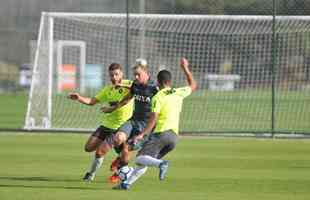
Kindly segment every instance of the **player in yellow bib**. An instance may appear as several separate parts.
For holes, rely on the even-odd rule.
[[[89,169],[85,175],[83,179],[86,181],[92,181],[94,178],[97,170],[101,167],[105,154],[110,151],[112,147],[113,139],[113,135],[121,125],[125,122],[132,116],[133,108],[133,100],[127,104],[119,109],[113,112],[109,113],[104,113],[102,116],[101,124],[92,134],[88,139],[86,143],[84,148],[86,152],[91,152],[96,151],[94,159]],[[67,96],[71,99],[90,106],[96,105],[98,103],[108,104],[109,106],[113,106],[125,97],[129,92],[129,88],[131,87],[132,81],[128,80],[123,80],[123,74],[121,65],[117,63],[112,63],[109,67],[109,73],[111,84],[107,85],[92,98],[82,96],[78,93],[71,93]]]
[[[136,141],[141,140],[145,135],[150,133],[155,128],[148,141],[143,144],[142,148],[138,153],[135,161],[137,165],[127,180],[122,181],[119,185],[113,188],[126,190],[140,177],[146,172],[148,166],[153,166],[159,168],[159,179],[163,181],[168,168],[168,161],[162,160],[161,158],[174,149],[177,142],[177,137],[179,130],[179,120],[182,107],[183,99],[188,96],[197,89],[197,84],[192,75],[189,69],[189,64],[186,58],[181,58],[181,67],[183,70],[187,79],[188,86],[179,88],[171,88],[171,82],[172,76],[170,72],[166,70],[160,71],[157,76],[157,80],[160,90],[152,99],[151,115],[144,130],[133,139]]]

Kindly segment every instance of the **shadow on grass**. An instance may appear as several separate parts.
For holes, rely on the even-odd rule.
[[[80,190],[78,189],[89,190],[98,190],[111,189],[103,187],[96,184],[91,184],[83,182],[85,181],[74,179],[62,179],[46,177],[11,177],[5,176],[7,177],[0,176],[0,180],[6,181],[25,181],[30,183],[28,184],[21,184],[16,182],[16,184],[12,183],[13,184],[6,184],[8,183],[2,184],[0,182],[0,188],[10,187],[13,188],[45,188],[50,189],[54,188],[65,189],[75,189]],[[29,184],[32,182],[46,182],[69,183],[67,182],[76,183],[85,184],[85,186],[65,186],[62,184],[56,185],[58,186],[44,185],[33,185]]]
[[[10,184],[12,185],[6,184],[0,184],[0,188],[7,188],[5,187],[14,188],[33,188],[50,189],[61,189],[78,190],[102,190],[102,188],[83,187],[79,186],[60,186],[62,185],[56,186],[51,186],[35,185],[30,185],[14,184]]]
[[[5,180],[22,181],[34,181],[51,182],[82,182],[82,180],[72,179],[61,179],[46,177],[8,177],[10,176],[2,177],[0,175],[0,180]]]

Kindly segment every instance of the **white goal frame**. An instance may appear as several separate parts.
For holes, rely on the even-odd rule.
[[[34,59],[31,86],[29,96],[25,121],[24,129],[29,130],[63,130],[76,131],[75,127],[69,128],[53,128],[52,119],[53,104],[52,99],[54,90],[53,89],[54,80],[53,73],[60,70],[59,67],[63,61],[63,49],[66,47],[78,47],[80,52],[79,62],[80,66],[79,68],[80,78],[80,92],[85,92],[86,88],[84,77],[85,74],[86,60],[87,53],[86,48],[90,49],[85,41],[79,40],[62,40],[54,41],[54,19],[57,26],[55,18],[70,17],[86,17],[91,19],[89,23],[93,24],[93,20],[92,17],[109,17],[119,19],[125,19],[128,15],[124,13],[76,13],[54,12],[42,12],[40,23],[38,39],[37,40],[37,46]],[[40,56],[39,49],[43,42],[46,47],[48,44],[48,54],[44,57],[48,62],[47,70],[43,73],[49,72],[45,80],[49,83],[43,88],[47,90],[44,94],[44,104],[46,111],[43,116],[39,115],[37,119],[31,118],[31,110],[35,105],[33,100],[35,91],[34,87],[38,81],[36,75],[39,73],[38,68]],[[250,20],[265,21],[269,22],[273,20],[273,16],[235,15],[181,15],[159,14],[133,14],[129,13],[129,20],[132,18],[155,19],[195,19],[199,20],[208,19],[222,21],[222,20],[243,21]],[[287,20],[291,20],[310,21],[310,16],[276,16],[277,23]],[[144,37],[147,31],[141,29],[140,35],[141,41],[139,44],[141,48],[139,49],[140,57],[145,57],[144,46],[147,41]],[[193,25],[190,23],[185,23],[184,25],[185,33],[190,33],[194,30],[190,29]],[[248,30],[247,34],[255,34],[255,31],[271,33],[273,30],[268,28],[267,30]],[[94,129],[80,129],[77,130],[85,131],[89,131]],[[49,32],[42,36],[45,29]],[[217,29],[215,35],[223,29]],[[44,35],[49,40],[43,40]],[[122,28],[126,28],[124,24],[121,24]],[[45,106],[45,99],[47,103],[47,106]],[[125,63],[129,66],[130,63]],[[112,24],[113,27],[116,24]],[[174,33],[174,30],[170,32]],[[239,32],[235,34],[240,34]]]
[[[78,47],[80,50],[80,60],[79,58],[80,64],[79,63],[80,72],[80,88],[81,93],[84,93],[85,91],[85,81],[84,77],[85,73],[86,55],[86,45],[85,41],[80,41],[64,40],[61,40],[57,41],[57,51],[56,55],[58,74],[61,70],[60,68],[63,63],[63,49],[66,47]]]

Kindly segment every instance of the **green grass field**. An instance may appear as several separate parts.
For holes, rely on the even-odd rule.
[[[0,128],[19,128],[23,127],[26,113],[27,103],[28,97],[26,93],[9,93],[7,94],[0,94]]]
[[[167,157],[171,164],[165,181],[161,182],[157,179],[158,173],[156,169],[150,169],[134,186],[130,191],[115,191],[111,189],[112,185],[106,183],[106,178],[109,174],[108,169],[110,162],[115,154],[111,152],[104,162],[104,166],[100,171],[95,182],[89,184],[82,182],[81,178],[91,159],[91,155],[83,152],[83,145],[88,136],[73,134],[27,134],[0,133],[0,200],[53,200],[58,199],[75,200],[84,199],[149,200],[177,199],[182,200],[308,200],[310,196],[310,140],[233,139],[195,138],[181,138],[176,150]]]
[[[229,92],[210,92],[202,90],[195,93],[185,100],[181,117],[180,130],[188,132],[221,131],[232,132],[251,131],[271,131],[271,114],[272,110],[271,97],[271,92],[267,90],[244,90]],[[278,91],[276,96],[275,119],[275,131],[300,132],[310,133],[310,93],[299,91]],[[67,127],[80,126],[80,128],[95,128],[100,122],[100,117],[99,106],[95,107],[90,107],[73,102],[67,99],[65,95],[59,95],[54,97],[53,102],[53,117],[52,124],[56,127]],[[0,128],[19,128],[23,127],[27,103],[27,93],[17,93],[15,94],[5,94],[0,95]],[[38,109],[42,114],[46,113],[47,109]]]

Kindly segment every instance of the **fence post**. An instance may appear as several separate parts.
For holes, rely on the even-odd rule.
[[[276,17],[277,7],[276,0],[273,0],[273,11],[272,30],[272,70],[271,68],[272,74],[272,104],[271,129],[271,137],[274,138],[275,132],[275,108],[276,104],[275,99],[275,94],[276,90],[275,83],[276,76],[277,52],[277,42],[276,23]]]

